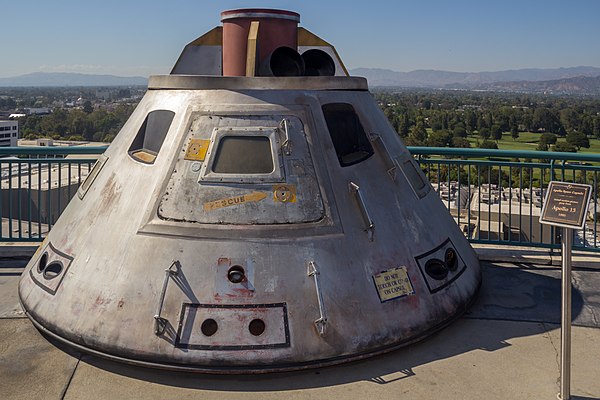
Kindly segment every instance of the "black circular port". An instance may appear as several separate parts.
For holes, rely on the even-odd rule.
[[[447,267],[450,271],[455,271],[457,268],[457,255],[454,249],[452,248],[448,248],[445,252],[444,260]]]
[[[238,283],[242,282],[245,278],[245,274],[244,270],[241,266],[237,265],[233,265],[228,271],[228,275],[227,275],[230,282],[234,283]]]
[[[42,273],[43,272],[45,268],[47,263],[48,255],[47,253],[44,253],[40,259],[38,263],[37,269],[38,273]]]
[[[206,336],[210,336],[214,335],[217,331],[218,330],[218,326],[217,322],[213,319],[207,319],[202,323],[201,328],[202,333]]]
[[[249,330],[252,335],[256,336],[260,336],[265,330],[265,324],[263,320],[259,319],[255,319],[250,322],[249,326]]]
[[[61,263],[57,262],[52,262],[45,267],[43,271],[43,277],[48,280],[55,278],[62,272],[63,267]]]
[[[425,270],[428,275],[432,278],[436,280],[442,280],[446,278],[448,274],[448,269],[445,263],[438,259],[431,259],[426,262],[425,266]]]
[[[262,67],[264,72],[271,72],[265,75],[271,75],[276,77],[293,76],[300,76],[304,75],[305,69],[304,61],[298,52],[294,49],[282,45],[273,51],[265,62],[268,66],[268,68]]]

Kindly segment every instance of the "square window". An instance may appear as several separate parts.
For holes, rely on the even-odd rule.
[[[277,128],[263,127],[251,127],[241,128],[214,128],[210,146],[200,172],[200,182],[231,182],[248,183],[281,182],[285,179],[280,152],[280,142]]]
[[[215,155],[212,167],[212,172],[226,174],[269,174],[273,172],[274,166],[269,137],[261,136],[226,136],[221,139]]]

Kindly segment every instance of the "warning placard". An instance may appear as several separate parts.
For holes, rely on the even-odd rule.
[[[385,302],[390,300],[415,294],[414,290],[405,266],[394,268],[380,272],[381,273],[372,276],[381,302]]]

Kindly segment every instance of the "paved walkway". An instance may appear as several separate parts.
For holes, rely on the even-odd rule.
[[[219,376],[175,373],[143,369],[119,364],[80,354],[50,342],[40,334],[21,313],[16,293],[17,283],[25,260],[0,260],[0,399],[258,399],[425,399],[556,399],[559,379],[560,318],[560,270],[551,266],[483,263],[484,281],[480,297],[469,313],[444,330],[417,344],[386,355],[355,363],[297,373],[245,376]],[[573,341],[572,393],[575,400],[600,399],[600,269],[585,267],[574,272]]]

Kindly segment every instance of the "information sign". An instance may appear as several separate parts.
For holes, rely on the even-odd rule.
[[[591,192],[591,186],[589,185],[565,182],[551,181],[548,187],[546,197],[540,217],[540,223],[575,229],[583,229],[588,208]]]

